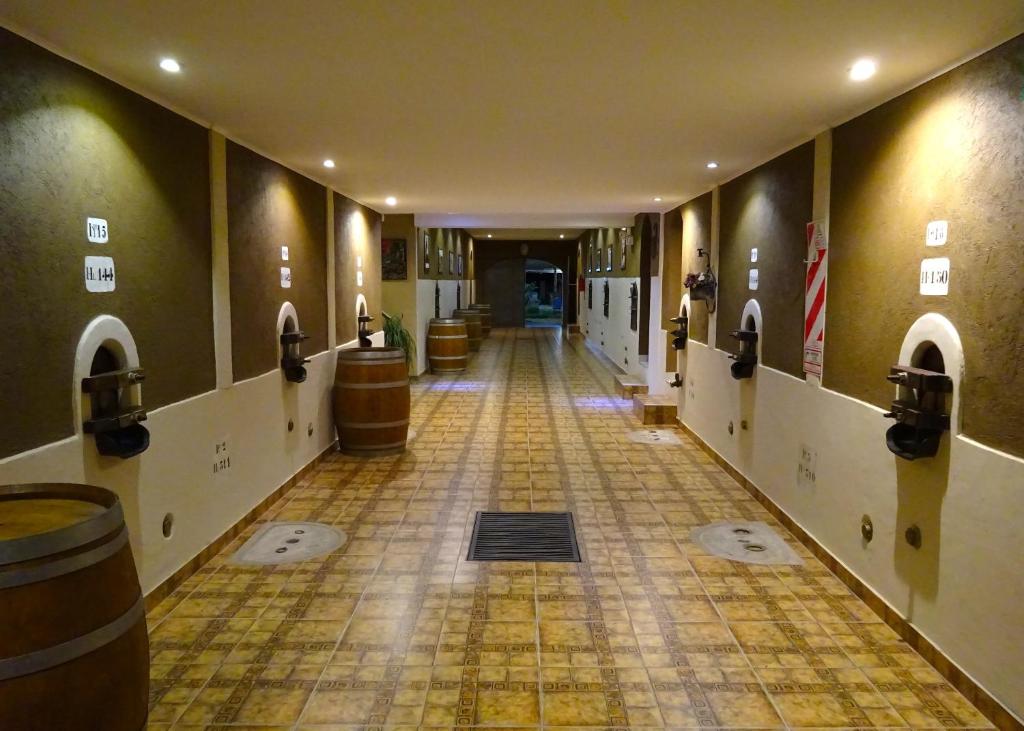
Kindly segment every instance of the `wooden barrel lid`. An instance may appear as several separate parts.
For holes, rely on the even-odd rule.
[[[405,362],[405,351],[397,347],[386,346],[384,347],[350,348],[339,351],[337,357],[338,361],[353,362]]]
[[[111,491],[87,485],[42,483],[34,484],[0,486],[0,566],[17,562],[31,560],[80,546],[102,537],[123,524],[123,514],[117,496]]]

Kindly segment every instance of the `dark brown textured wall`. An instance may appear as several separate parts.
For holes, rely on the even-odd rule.
[[[952,320],[964,346],[965,372],[961,394],[962,423],[965,434],[993,447],[1024,456],[1024,327],[1024,243],[1024,98],[1024,37],[1020,37],[836,129],[833,135],[829,279],[827,300],[824,385],[885,408],[890,402],[893,387],[884,380],[890,365],[896,362],[904,334],[919,316],[934,311]],[[948,297],[919,295],[920,261],[935,256],[948,257],[952,262]],[[949,243],[941,247],[925,247],[925,229],[930,220],[949,221]]]
[[[300,328],[311,338],[303,343],[303,354],[316,354],[327,348],[326,253],[326,192],[323,186],[240,145],[227,141],[227,193],[233,374],[236,382],[279,368],[280,348],[276,327],[280,308],[286,300],[295,307]],[[283,265],[291,268],[292,285],[287,289],[280,286],[280,269]],[[281,249],[286,244],[289,248],[289,261],[282,261]]]
[[[663,235],[664,245],[661,280],[662,297],[661,320],[661,328],[665,330],[675,329],[675,324],[670,322],[669,318],[677,316],[682,292],[682,236],[683,232],[682,213],[683,206],[680,206],[664,214],[663,221]]]
[[[368,313],[376,319],[368,326],[375,331],[382,327],[381,304],[381,271],[380,244],[382,225],[382,217],[378,212],[344,196],[334,193],[336,335],[339,346],[357,338],[356,304],[359,293],[365,297]],[[357,267],[358,257],[362,257],[363,285],[357,287]]]
[[[720,292],[717,315],[716,347],[731,352],[738,352],[738,342],[728,334],[739,327],[743,307],[749,299],[756,299],[760,305],[763,319],[762,361],[765,365],[802,378],[802,333],[806,266],[803,262],[806,254],[806,224],[812,218],[814,159],[814,142],[808,142],[723,185],[720,191]],[[756,292],[747,288],[750,268],[759,269],[759,284]],[[758,262],[750,263],[751,250],[758,248]]]
[[[690,273],[699,273],[704,271],[707,259],[699,257],[698,249],[710,252],[712,243],[712,219],[713,193],[709,192],[687,202],[681,207],[682,233],[682,266],[681,275],[683,279]],[[709,318],[707,304],[702,301],[693,301],[690,306],[689,317],[689,337],[704,344],[708,344]],[[680,286],[681,294],[684,289]]]
[[[111,314],[123,320],[134,336],[147,377],[143,393],[148,408],[166,405],[214,388],[208,131],[121,87],[0,28],[0,254],[4,262],[4,299],[0,312],[4,354],[0,359],[0,382],[5,383],[0,400],[0,458],[68,436],[74,433],[71,385],[76,347],[85,326],[99,314]],[[83,281],[84,256],[113,256],[116,269],[116,292],[87,294]],[[107,218],[110,228],[110,243],[93,245],[86,241],[86,217]]]

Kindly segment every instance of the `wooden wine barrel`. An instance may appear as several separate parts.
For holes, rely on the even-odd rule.
[[[119,500],[115,494],[102,488],[73,484],[0,485],[0,729],[83,731],[139,731],[145,727],[148,713],[149,651],[144,603]]]
[[[479,351],[482,341],[482,331],[481,316],[478,311],[470,309],[458,309],[453,311],[452,317],[465,320],[468,338],[469,350],[474,352]]]
[[[482,335],[485,338],[489,337],[492,327],[492,320],[491,305],[482,303],[470,304],[470,309],[479,311],[481,317]]]
[[[402,451],[406,444],[410,413],[410,393],[408,373],[404,350],[396,347],[369,347],[342,350],[338,353],[333,398],[334,416],[341,451],[352,454],[369,455]]]
[[[436,374],[464,372],[467,366],[469,345],[466,324],[463,319],[441,318],[430,319],[427,336],[427,351],[431,372]]]

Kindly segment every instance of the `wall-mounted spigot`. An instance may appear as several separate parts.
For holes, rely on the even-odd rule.
[[[118,457],[124,459],[140,454],[148,448],[150,440],[148,430],[139,423],[147,419],[146,411],[133,395],[133,386],[141,383],[145,377],[141,367],[97,373],[82,379],[82,392],[90,395],[92,416],[83,423],[83,432],[95,435],[96,447],[101,455]]]
[[[284,371],[287,382],[300,383],[306,381],[307,373],[304,365],[310,361],[301,355],[301,342],[310,338],[298,329],[281,333],[280,340],[282,351],[281,366]]]
[[[733,378],[738,380],[751,378],[758,360],[756,351],[758,338],[757,330],[741,330],[734,330],[729,334],[740,342],[740,350],[739,354],[728,356],[735,361],[730,368]]]
[[[461,283],[457,283],[456,294],[456,309],[462,309],[461,304]]]
[[[593,281],[588,279],[587,288],[587,304],[588,310],[593,310]]]
[[[373,317],[365,314],[362,314],[356,317],[359,324],[358,337],[360,347],[371,347],[372,345],[371,336],[375,331],[367,327],[367,323],[371,322],[375,319]]]
[[[603,313],[606,318],[609,316],[610,298],[610,289],[609,282],[605,278],[603,292],[604,297],[603,302]]]
[[[667,381],[668,385],[673,388],[681,388],[684,382],[681,378],[680,374],[678,372],[674,374],[674,379]]]
[[[670,318],[670,322],[680,326],[676,329],[669,332],[673,336],[672,347],[676,350],[681,350],[685,349],[688,336],[688,316],[684,315]]]
[[[440,301],[441,295],[439,283],[435,281],[434,306],[434,318],[441,318],[441,312]]]
[[[897,422],[886,431],[886,441],[888,448],[899,457],[909,460],[933,456],[937,453],[942,433],[950,428],[950,417],[945,412],[945,394],[953,392],[952,379],[944,373],[903,365],[893,365],[890,370],[887,380],[900,386],[901,395],[892,402],[890,411],[883,414],[887,418],[893,418]]]
[[[630,284],[629,300],[630,304],[630,329],[634,331],[638,330],[638,310],[639,292],[636,282]]]

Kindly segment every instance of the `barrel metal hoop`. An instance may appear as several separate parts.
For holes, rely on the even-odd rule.
[[[117,619],[84,635],[50,647],[10,658],[0,659],[0,681],[16,678],[46,670],[73,661],[102,647],[118,639],[134,626],[145,614],[144,600],[141,593],[135,604]]]
[[[383,382],[377,383],[363,383],[337,382],[335,385],[342,388],[357,390],[371,390],[409,386],[409,379],[400,381]]]
[[[31,560],[73,549],[97,540],[110,533],[124,522],[122,507],[119,500],[111,505],[102,513],[76,524],[48,532],[0,542],[0,565]]]
[[[95,565],[115,554],[128,543],[129,535],[126,526],[115,538],[88,551],[57,560],[22,569],[6,572],[0,572],[0,589],[12,588],[47,580],[61,576]]]
[[[351,429],[373,429],[390,428],[408,425],[410,420],[406,419],[397,421],[372,423],[352,422],[339,422],[338,426],[342,428]]]
[[[467,334],[455,335],[437,335],[431,334],[427,336],[430,339],[446,340],[451,339],[458,340],[467,339]]]
[[[430,355],[428,360],[435,361],[464,360],[468,357],[466,355],[452,356],[440,356]]]

